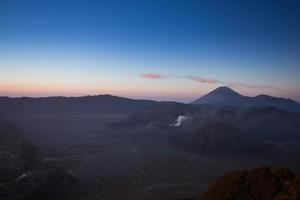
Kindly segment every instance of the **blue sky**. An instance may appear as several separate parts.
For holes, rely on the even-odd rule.
[[[81,95],[109,93],[121,96],[167,100],[188,101],[205,93],[221,85],[228,85],[245,95],[253,96],[261,93],[292,98],[300,101],[300,1],[233,1],[175,1],[143,1],[75,1],[65,0],[41,1],[1,0],[0,8],[0,95],[17,96]],[[160,76],[150,76],[155,74]]]

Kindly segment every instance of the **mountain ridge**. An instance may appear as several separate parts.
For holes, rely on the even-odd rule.
[[[300,103],[291,99],[287,98],[274,97],[269,95],[263,94],[252,97],[244,96],[238,93],[232,89],[226,86],[222,86],[217,88],[214,90],[191,102],[190,104],[198,104],[217,105],[228,106],[251,107],[274,107],[283,110],[291,112],[300,112]]]
[[[18,97],[14,98],[10,97],[0,97],[0,108],[1,114],[24,113],[65,113],[100,112],[112,112],[116,113],[121,112],[133,112],[154,104],[158,102],[154,101],[148,100],[140,100],[121,97],[106,94],[104,95],[87,96],[75,97],[65,97],[61,96],[45,97]]]

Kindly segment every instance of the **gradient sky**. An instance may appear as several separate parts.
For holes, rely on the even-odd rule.
[[[0,0],[0,96],[40,96],[63,95],[69,96],[103,94],[107,93],[127,97],[163,100],[189,101],[221,85],[228,85],[242,94],[252,96],[264,93],[271,95],[291,98],[300,101],[300,1],[278,0],[265,1],[261,0],[241,1],[234,0],[224,1],[209,0],[205,1],[147,0],[128,1],[124,0],[117,1],[113,0],[100,1],[42,0]]]

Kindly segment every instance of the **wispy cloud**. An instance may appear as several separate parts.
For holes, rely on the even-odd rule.
[[[259,90],[269,90],[278,91],[279,89],[275,87],[267,85],[250,84],[246,83],[236,82],[228,82],[216,79],[211,78],[207,78],[198,76],[177,76],[165,74],[157,73],[144,73],[146,74],[141,74],[140,77],[148,79],[181,79],[190,80],[198,83],[211,84],[219,84],[226,85],[230,87],[237,88],[245,88]]]
[[[204,83],[213,84],[222,83],[221,81],[214,79],[210,79],[194,76],[183,76],[185,77],[181,77],[181,78],[195,81],[200,83]]]

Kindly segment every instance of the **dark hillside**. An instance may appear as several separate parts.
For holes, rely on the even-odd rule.
[[[244,200],[296,200],[300,199],[300,175],[293,174],[290,170],[286,169],[274,169],[267,167],[262,167],[249,170],[235,171],[229,173],[218,179],[213,183],[212,183],[207,190],[199,195],[198,200],[231,200],[235,199]]]

